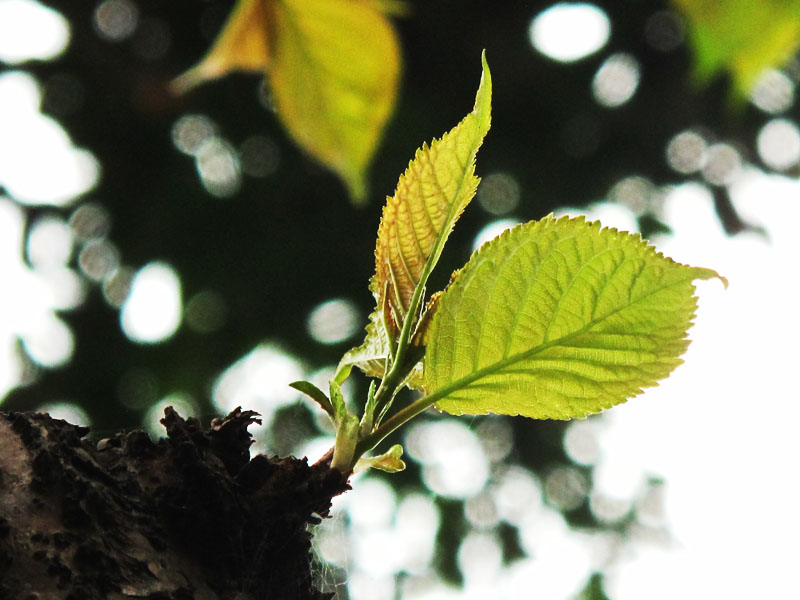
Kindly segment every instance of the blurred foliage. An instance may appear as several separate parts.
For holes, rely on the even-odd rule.
[[[175,90],[185,91],[205,80],[215,78],[236,70],[265,71],[276,113],[292,137],[302,148],[342,177],[355,201],[364,201],[367,193],[366,172],[395,103],[401,60],[395,32],[382,12],[382,6],[371,0],[240,0],[205,59],[174,82]]]
[[[749,0],[673,0],[688,18],[689,36],[695,55],[695,73],[700,80],[706,82],[725,69],[733,76],[735,94],[740,102],[746,100],[765,68],[781,68],[793,57],[800,44],[800,3],[795,0],[764,0],[756,2]]]
[[[746,104],[736,113],[727,110],[732,76],[717,68],[705,87],[693,85],[692,53],[685,39],[689,25],[668,1],[603,0],[596,3],[612,20],[612,37],[599,52],[569,65],[543,57],[530,46],[530,21],[554,2],[539,0],[488,2],[409,1],[409,16],[395,22],[405,66],[395,110],[371,166],[369,202],[355,209],[335,176],[305,156],[288,137],[258,74],[234,74],[177,97],[169,92],[170,82],[209,49],[233,8],[230,0],[136,0],[139,28],[128,38],[113,41],[98,35],[93,21],[98,2],[44,1],[69,19],[73,41],[59,60],[23,65],[42,83],[44,111],[60,121],[78,145],[91,150],[102,164],[102,182],[77,204],[101,204],[112,218],[109,238],[119,250],[123,265],[138,268],[154,260],[168,261],[179,273],[186,301],[211,292],[226,308],[221,326],[204,330],[183,326],[164,344],[133,344],[119,328],[119,311],[107,303],[99,286],[94,286],[81,308],[62,315],[76,336],[75,353],[67,366],[49,370],[30,365],[30,384],[11,391],[3,401],[3,410],[29,410],[59,399],[77,402],[89,413],[96,434],[139,426],[148,406],[173,393],[194,397],[206,419],[214,413],[209,390],[220,373],[266,339],[302,358],[311,370],[334,364],[355,339],[326,346],[307,335],[306,318],[314,307],[333,297],[353,300],[364,320],[374,308],[374,299],[363,286],[374,270],[374,238],[383,202],[421,141],[452,128],[474,90],[476,59],[484,48],[491,59],[495,91],[492,130],[482,151],[479,176],[505,175],[516,183],[521,201],[507,216],[519,220],[537,219],[561,206],[581,207],[605,198],[618,199],[614,186],[631,177],[641,182],[646,209],[637,213],[643,235],[663,228],[657,202],[665,187],[690,181],[711,189],[720,220],[730,234],[749,229],[732,208],[726,181],[712,180],[700,170],[678,172],[667,162],[666,147],[681,131],[698,131],[709,144],[726,143],[748,164],[775,173],[756,152],[755,141],[763,126],[777,115]],[[179,152],[171,138],[176,122],[186,115],[203,115],[237,149],[256,136],[268,142],[278,164],[257,176],[245,174],[239,189],[220,198],[204,189],[193,158]],[[570,462],[563,445],[564,424],[512,419],[515,442],[507,462],[524,464],[541,475]],[[592,81],[605,61],[617,52],[635,57],[641,76],[631,100],[611,109],[592,97]],[[471,207],[452,236],[430,287],[442,288],[449,272],[467,260],[476,234],[495,215]],[[274,422],[276,450],[287,452],[316,434],[316,424],[304,406],[281,410]],[[453,574],[456,541],[466,525],[460,503],[449,502],[438,550],[443,572]],[[564,513],[571,524],[600,527],[585,497]],[[420,487],[420,469],[410,460],[407,470],[390,478],[401,490]],[[139,403],[123,402],[125,389],[134,380],[145,383]],[[72,208],[31,207],[28,220],[58,211],[67,218]],[[797,108],[792,101],[776,114],[796,121]],[[786,77],[796,84],[798,64],[792,59],[785,66]],[[769,31],[748,23],[750,35],[763,38]],[[587,597],[602,598],[594,587]],[[796,176],[796,165],[782,173]]]

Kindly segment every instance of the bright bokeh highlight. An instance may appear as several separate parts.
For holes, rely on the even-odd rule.
[[[638,61],[631,55],[626,53],[616,53],[606,59],[598,70],[592,82],[592,93],[596,101],[603,106],[610,108],[616,108],[628,102],[633,96],[638,86],[640,77],[640,69]]]
[[[265,423],[269,423],[273,415],[281,407],[297,401],[300,397],[299,393],[288,384],[305,378],[304,367],[298,359],[272,343],[262,343],[225,370],[214,382],[212,392],[212,402],[220,413],[226,414],[238,407],[246,407],[261,414]]]
[[[312,310],[307,320],[307,330],[314,340],[323,344],[335,344],[346,340],[361,330],[362,326],[357,308],[353,302],[347,299],[338,298],[323,302]]]
[[[529,37],[531,43],[537,51],[554,60],[567,63],[582,59],[598,51],[607,43],[611,29],[610,20],[604,11],[595,5],[586,3],[571,3],[563,2],[549,7],[534,18],[529,27]]]
[[[61,14],[33,0],[2,0],[0,4],[0,61],[13,65],[32,60],[52,60],[63,53],[70,41],[70,31],[68,22]]]
[[[155,262],[145,266],[134,276],[129,294],[123,306],[120,318],[123,330],[131,340],[142,343],[154,343],[163,341],[173,335],[180,324],[182,315],[181,286],[177,273],[167,263]]]
[[[59,206],[68,204],[78,196],[88,191],[96,185],[100,175],[100,166],[94,156],[88,151],[75,147],[67,134],[57,122],[39,112],[41,93],[37,81],[29,74],[19,71],[11,71],[0,74],[0,97],[3,101],[3,108],[0,113],[0,183],[18,202],[35,205],[46,204]]]

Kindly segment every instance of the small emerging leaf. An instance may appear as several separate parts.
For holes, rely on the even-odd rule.
[[[369,377],[379,378],[383,377],[386,367],[386,359],[391,355],[391,342],[381,313],[377,310],[370,315],[370,321],[366,328],[366,336],[362,345],[351,349],[343,356],[337,368],[335,379],[340,384],[346,380],[350,373],[353,366],[357,366]]]
[[[393,27],[384,14],[385,6],[374,0],[240,0],[211,50],[201,63],[176,80],[174,89],[184,91],[202,82],[236,70],[259,70],[265,72],[278,117],[299,146],[342,178],[354,200],[361,201],[366,197],[366,172],[380,140],[385,125],[394,107],[401,66],[399,46]]]
[[[694,51],[695,73],[699,80],[708,80],[722,70],[729,70],[734,79],[734,89],[739,99],[746,99],[764,69],[781,67],[792,58],[800,45],[800,0],[673,0],[689,21],[689,38]]]
[[[685,337],[696,309],[693,280],[720,277],[715,271],[681,265],[658,253],[639,237],[578,219],[549,217],[511,229],[477,251],[439,300],[439,306],[431,324],[424,368],[426,392],[437,399],[436,408],[455,414],[496,413],[558,419],[581,417],[621,403],[667,376],[678,365],[689,342]]]
[[[346,405],[341,389],[340,384],[335,379],[329,382],[330,397],[334,415],[334,421],[337,427],[341,427],[341,423],[348,417],[351,416],[348,411]]]
[[[306,395],[315,401],[328,413],[331,418],[335,420],[335,411],[328,397],[318,388],[313,384],[307,381],[297,381],[289,384],[289,386]]]
[[[386,453],[376,457],[362,458],[357,461],[353,469],[354,474],[363,471],[369,468],[373,468],[390,473],[396,473],[404,470],[406,466],[404,461],[401,458],[403,454],[403,449],[400,444],[396,444],[389,449]]]

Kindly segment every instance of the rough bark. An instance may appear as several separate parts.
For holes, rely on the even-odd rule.
[[[313,588],[310,572],[310,535],[306,526],[327,515],[332,497],[348,489],[346,478],[323,462],[310,467],[305,460],[250,455],[248,425],[258,420],[255,412],[237,410],[204,431],[196,419],[184,419],[168,408],[162,421],[169,436],[154,443],[142,430],[118,435],[95,444],[83,439],[89,430],[42,414],[22,413],[0,414],[0,600],[81,600],[108,599],[193,600],[319,599],[328,597]]]

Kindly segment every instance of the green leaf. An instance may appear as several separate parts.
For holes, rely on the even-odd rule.
[[[491,77],[484,55],[482,59],[483,71],[473,110],[457,126],[430,145],[424,144],[399,180],[394,196],[387,199],[379,228],[376,249],[376,273],[373,285],[374,294],[386,294],[394,314],[401,319],[412,307],[412,298],[425,282],[440,256],[443,247],[458,218],[474,196],[479,180],[474,174],[476,154],[490,126],[491,110]],[[395,322],[395,327],[399,329],[402,324]]]
[[[345,401],[342,393],[340,384],[335,379],[329,382],[329,388],[331,401],[334,414],[334,421],[337,427],[341,427],[341,423],[345,421],[347,417],[352,416],[347,409]]]
[[[672,0],[688,20],[689,38],[694,52],[695,74],[702,81],[708,80],[723,70],[728,70],[733,77],[735,94],[741,99],[747,98],[764,69],[781,67],[792,58],[800,45],[800,0]]]
[[[384,14],[385,6],[374,0],[239,0],[228,21],[206,57],[196,66],[177,79],[172,87],[179,92],[234,70],[255,70],[265,72],[279,119],[299,146],[342,178],[354,200],[363,202],[367,192],[366,173],[394,107],[401,68],[399,45],[395,31]]]
[[[297,381],[289,384],[290,387],[297,390],[306,395],[315,401],[328,413],[331,418],[335,420],[335,411],[329,399],[322,391],[313,384],[307,381]]]
[[[655,384],[683,361],[679,358],[689,343],[685,336],[696,311],[693,280],[721,277],[712,270],[685,266],[666,258],[636,235],[602,228],[598,222],[550,217],[513,228],[477,251],[441,297],[430,328],[424,370],[426,390],[439,409],[456,414],[498,413],[543,418],[568,419],[594,413],[622,402]]]
[[[376,273],[369,285],[376,300],[376,311],[371,315],[364,344],[347,353],[340,364],[339,373],[346,377],[349,366],[358,365],[368,376],[381,377],[399,335],[409,317],[415,323],[423,299],[425,284],[440,256],[443,247],[457,219],[474,196],[479,180],[474,173],[476,154],[490,126],[492,85],[490,72],[484,55],[482,59],[482,75],[473,110],[457,126],[430,145],[424,144],[399,180],[393,197],[387,198],[378,232],[376,248]],[[421,377],[412,373],[408,381],[412,387],[420,387]]]
[[[370,315],[370,320],[366,328],[366,336],[362,345],[351,349],[343,356],[337,368],[335,379],[339,384],[343,383],[349,375],[353,366],[357,366],[369,377],[381,378],[385,374],[386,366],[386,360],[392,353],[391,341],[385,325],[385,320],[381,312],[377,310]]]

